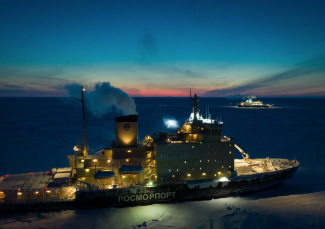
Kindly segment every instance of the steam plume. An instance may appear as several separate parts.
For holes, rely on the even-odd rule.
[[[128,115],[137,114],[136,110],[136,106],[133,98],[129,97],[127,93],[118,88],[111,86],[109,82],[100,82],[91,87],[86,87],[85,93],[87,104],[88,109],[92,112],[93,115],[100,117],[112,111],[112,109],[116,109],[116,110],[124,115]],[[81,86],[77,84],[72,84],[64,86],[68,91],[71,96],[79,98],[81,93],[80,90]]]

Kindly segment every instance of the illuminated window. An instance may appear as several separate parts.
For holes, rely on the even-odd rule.
[[[228,167],[231,168],[231,166]]]
[[[187,174],[189,178],[191,175],[191,174]]]
[[[200,159],[200,164],[202,162]]]
[[[194,146],[191,147],[194,148]]]
[[[186,161],[183,162],[186,163]]]
[[[229,151],[229,154],[231,154],[231,151]]]
[[[83,158],[81,161],[82,162],[84,162]]]
[[[202,169],[200,166],[200,171]]]
[[[216,174],[213,175],[216,176]]]
[[[171,169],[169,169],[169,172],[171,172]]]
[[[231,147],[231,144],[230,145]]]
[[[177,162],[178,164],[178,161]]]
[[[206,161],[209,162],[209,160]]]
[[[218,175],[222,174],[220,173],[222,172],[218,172]]]
[[[194,170],[194,168],[191,169]]]
[[[97,162],[97,159],[94,159],[93,162]]]
[[[203,173],[203,176],[207,175],[205,174],[207,173]]]
[[[106,161],[109,163],[110,161],[111,160]]]
[[[178,169],[177,170],[178,172]]]
[[[130,159],[126,159],[127,163],[129,160]]]
[[[163,157],[163,155],[160,156]]]
[[[216,163],[216,158],[215,161]]]
[[[160,179],[163,180],[163,178]]]
[[[224,166],[221,167],[224,168]]]

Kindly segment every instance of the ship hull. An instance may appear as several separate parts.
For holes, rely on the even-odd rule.
[[[239,176],[226,182],[220,182],[216,180],[208,180],[200,182],[183,184],[173,184],[155,187],[148,187],[121,189],[96,190],[86,191],[77,191],[75,200],[55,202],[25,203],[0,203],[0,213],[37,211],[52,211],[74,209],[101,208],[106,207],[120,207],[146,205],[179,201],[207,200],[217,198],[253,192],[278,185],[290,179],[297,170],[298,166],[292,168],[270,172],[262,173],[254,175]]]
[[[261,108],[268,108],[274,106],[272,105],[242,105],[238,104],[238,107],[246,107]]]

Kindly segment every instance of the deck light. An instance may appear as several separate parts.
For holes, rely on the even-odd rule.
[[[106,162],[110,162],[110,160],[109,160]]]
[[[191,175],[192,174],[188,174],[189,178]]]
[[[203,173],[204,177],[206,174],[207,173]]]
[[[94,159],[93,162],[97,162],[97,159]]]
[[[84,162],[84,159],[82,159],[81,162]]]
[[[20,195],[23,193],[19,192],[16,194]]]
[[[225,181],[227,181],[229,180],[225,177],[223,177],[218,180],[223,182]]]

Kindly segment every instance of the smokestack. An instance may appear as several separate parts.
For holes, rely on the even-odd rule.
[[[115,147],[117,148],[130,147],[137,147],[138,145],[138,116],[136,115],[131,115],[127,116],[115,117]]]

